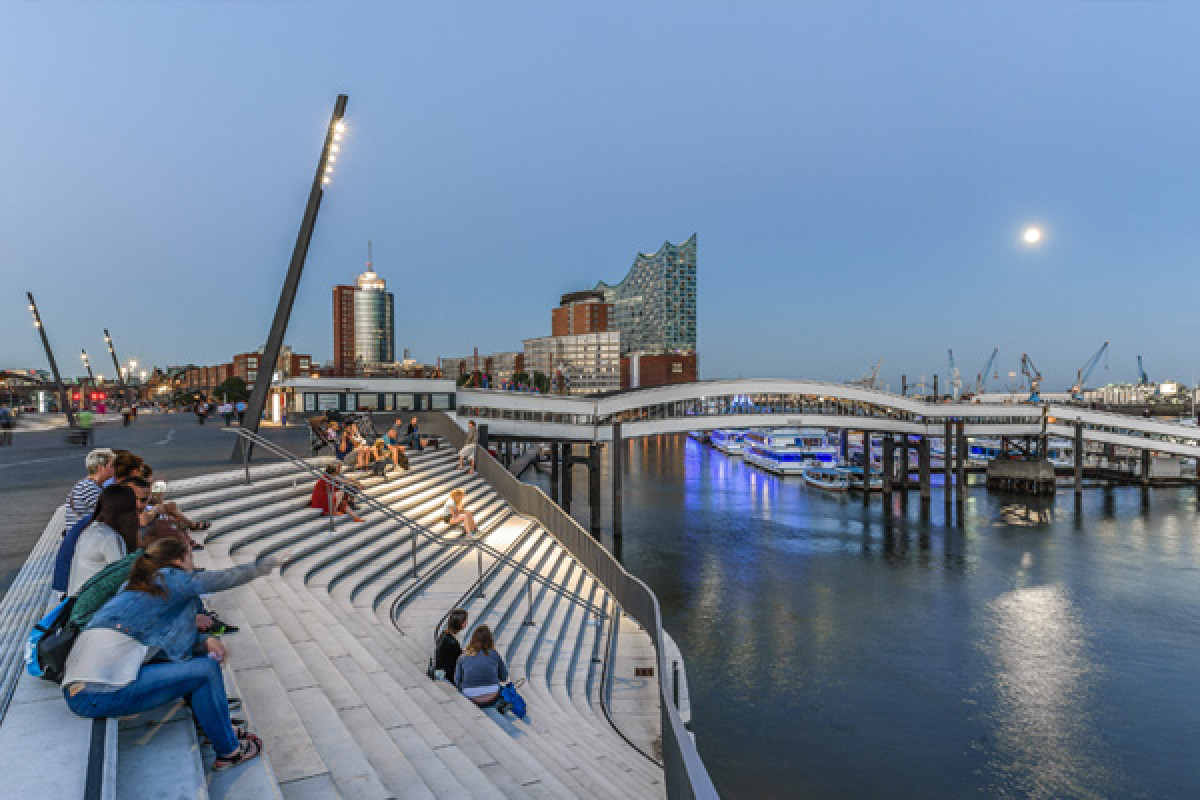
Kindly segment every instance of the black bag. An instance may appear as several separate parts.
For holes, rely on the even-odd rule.
[[[56,608],[52,619],[46,617],[36,626],[30,640],[27,656],[27,670],[32,674],[55,683],[61,683],[65,672],[67,659],[80,632],[80,627],[70,622],[70,615],[76,600],[73,596]]]

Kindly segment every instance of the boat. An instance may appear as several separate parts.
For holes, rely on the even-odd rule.
[[[710,433],[710,443],[719,450],[727,455],[741,455],[743,451],[743,441],[745,436],[745,432],[738,430],[733,430],[717,429]]]
[[[708,444],[710,441],[710,432],[702,430],[700,431],[691,431],[686,435],[693,440],[703,444]]]
[[[845,466],[839,468],[844,470],[849,474],[850,482],[850,489],[856,491],[860,491],[864,490],[864,469],[860,466]],[[882,491],[883,485],[882,472],[871,471],[867,480],[866,490],[870,491]]]
[[[851,468],[833,465],[835,466],[816,463],[810,463],[804,467],[802,474],[804,479],[807,484],[823,490],[837,492],[848,492],[852,487]]]
[[[747,462],[772,472],[785,475],[800,475],[808,464],[816,463],[828,466],[836,464],[839,459],[839,449],[835,446],[828,444],[825,432],[818,429],[776,429],[767,431],[754,431],[746,433],[743,456]]]

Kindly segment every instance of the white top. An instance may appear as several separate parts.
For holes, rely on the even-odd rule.
[[[453,497],[449,497],[442,509],[442,517],[450,517],[460,512],[458,510]]]
[[[114,629],[101,627],[86,630],[79,635],[68,657],[62,684],[67,687],[76,682],[101,685],[115,689],[133,683],[150,649],[131,637]]]
[[[127,554],[124,539],[114,530],[104,523],[97,521],[88,526],[79,537],[71,564],[68,583],[68,595],[74,596],[88,580],[109,564],[119,560]]]

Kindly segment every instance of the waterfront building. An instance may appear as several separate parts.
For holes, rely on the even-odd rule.
[[[333,287],[333,332],[334,370],[338,375],[351,376],[377,371],[395,362],[394,327],[394,295],[386,290],[386,281],[374,271],[369,249],[365,272],[358,276],[354,286],[342,285]]]
[[[231,377],[241,378],[249,387],[255,383],[261,368],[261,361],[264,347],[255,351],[233,355],[230,362],[206,366],[191,365],[178,368],[169,382],[175,391],[194,391],[207,394]],[[310,354],[297,354],[285,343],[281,348],[275,371],[283,379],[295,376],[312,374],[313,360]]]
[[[596,288],[612,306],[611,329],[621,332],[623,357],[635,353],[683,353],[696,351],[696,235],[678,245],[666,242],[653,254],[638,253],[626,277],[614,286],[599,281]]]
[[[564,336],[576,334],[605,332],[609,330],[612,317],[613,305],[605,299],[605,293],[599,290],[586,290],[562,295],[559,307],[552,309],[551,336]]]
[[[621,333],[614,331],[605,332],[543,337],[524,340],[524,365],[527,372],[541,372],[549,377],[555,393],[572,394],[586,394],[621,389]]]
[[[477,372],[486,377],[490,386],[497,386],[504,382],[511,381],[515,373],[525,371],[525,356],[523,352],[513,351],[482,355],[475,353],[469,356],[440,357],[437,361],[439,370],[444,377],[454,380]]]
[[[318,377],[299,376],[281,382],[276,390],[284,395],[283,407],[290,413],[369,410],[386,412],[399,411],[453,410],[455,406],[455,381],[450,379],[392,378]]]

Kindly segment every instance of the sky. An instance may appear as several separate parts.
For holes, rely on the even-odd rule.
[[[275,308],[336,94],[349,94],[343,155],[324,198],[286,341],[322,362],[332,355],[331,286],[354,281],[373,239],[375,267],[396,295],[396,347],[418,358],[520,349],[521,339],[547,334],[559,294],[623,277],[637,254],[698,234],[698,346],[701,377],[859,378],[882,358],[885,383],[947,373],[949,348],[969,383],[996,346],[1000,387],[1028,351],[1051,389],[1063,389],[1106,339],[1112,343],[1089,384],[1134,380],[1140,353],[1152,378],[1195,381],[1200,238],[1200,105],[1195,100],[1200,3],[1142,0],[946,0],[787,2],[238,2],[47,2],[7,2],[0,14],[0,151],[5,154],[0,204],[0,367],[46,367],[24,296],[32,290],[65,372],[79,372],[81,347],[104,374],[103,328],[109,327],[121,357],[145,364],[220,363],[263,344]],[[1046,232],[1039,247],[1024,246],[1020,233],[1034,223]]]

